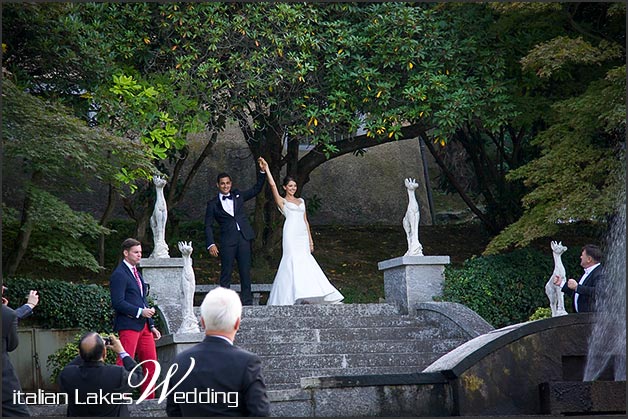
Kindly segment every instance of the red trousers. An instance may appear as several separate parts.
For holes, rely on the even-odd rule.
[[[152,333],[146,324],[144,328],[140,331],[128,330],[120,330],[119,335],[120,341],[125,351],[133,358],[135,358],[140,362],[147,360],[157,360],[156,348],[154,338]],[[142,365],[145,379],[141,387],[142,394],[145,391],[154,376],[156,368],[153,363],[149,362]],[[155,398],[154,388],[146,399],[151,399]],[[117,360],[117,365],[123,365],[122,360],[119,356]]]

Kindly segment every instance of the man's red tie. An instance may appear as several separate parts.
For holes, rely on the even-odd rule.
[[[140,290],[140,292],[143,296],[143,291],[141,282],[138,270],[137,270],[136,266],[133,266],[133,273],[136,279],[137,284]]]

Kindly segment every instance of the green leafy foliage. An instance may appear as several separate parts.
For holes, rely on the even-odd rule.
[[[547,307],[540,307],[529,317],[528,321],[533,321],[552,317],[551,308]]]
[[[535,90],[554,100],[541,106],[543,129],[536,133],[531,145],[541,151],[538,157],[508,173],[507,180],[523,182],[527,190],[522,199],[524,214],[489,243],[485,255],[516,247],[523,247],[540,237],[548,237],[557,232],[561,223],[597,223],[601,225],[615,212],[618,198],[625,189],[626,80],[625,59],[625,4],[618,7],[607,3],[573,5],[564,3],[559,6],[563,13],[557,16],[566,17],[565,31],[535,43],[520,60],[522,75],[530,81]],[[528,13],[535,9],[526,5],[520,7]],[[494,6],[501,9],[511,9],[511,6]],[[565,30],[557,26],[556,30]]]
[[[93,255],[89,252],[85,242],[90,238],[94,239],[101,234],[107,234],[108,230],[100,226],[91,214],[72,210],[67,204],[53,195],[41,190],[32,187],[31,194],[33,204],[30,208],[32,219],[36,227],[32,234],[45,236],[48,240],[42,241],[31,249],[31,254],[33,258],[66,267],[83,267],[95,272],[100,268]]]
[[[178,119],[183,115],[179,115],[176,121],[170,116],[167,110],[170,103],[168,96],[165,91],[167,87],[163,82],[154,87],[147,82],[138,80],[135,76],[121,73],[112,75],[112,85],[109,90],[98,95],[98,100],[102,102],[108,118],[102,118],[112,122],[112,128],[127,137],[139,137],[140,141],[148,147],[152,158],[156,160],[166,160],[169,154],[182,149],[186,144],[185,137],[187,130],[179,125],[184,119]],[[194,108],[198,106],[196,102],[190,100],[187,105]],[[115,97],[108,96],[107,93],[112,93]],[[115,114],[115,118],[110,117]]]
[[[620,59],[623,53],[621,45],[603,40],[598,47],[594,47],[591,43],[585,41],[580,37],[574,39],[566,36],[559,36],[549,41],[535,46],[526,56],[522,58],[521,63],[524,70],[536,69],[536,74],[540,77],[549,77],[559,70],[564,68],[573,63],[583,65],[597,64],[614,59]]]
[[[287,3],[243,3],[165,4],[154,7],[152,33],[148,37],[157,64],[181,91],[198,99],[215,113],[235,118],[245,127],[244,132],[252,151],[270,152],[270,139],[283,137],[270,129],[287,132],[290,141],[306,141],[320,146],[320,151],[330,159],[344,152],[335,142],[343,136],[353,136],[362,125],[370,138],[384,140],[401,138],[403,124],[416,123],[434,130],[434,137],[441,141],[464,121],[481,115],[487,126],[497,127],[510,113],[499,76],[503,73],[499,56],[482,49],[483,40],[477,34],[479,20],[486,21],[488,14],[481,15],[481,7],[470,6],[468,14],[452,8],[400,3],[339,4]],[[114,13],[128,13],[129,6],[107,6]],[[464,23],[474,22],[473,30]]]
[[[461,268],[446,267],[444,274],[445,277],[442,300],[461,303],[475,311],[487,321],[497,328],[526,321],[539,306],[550,306],[544,288],[553,271],[554,265],[551,255],[531,248],[524,248],[505,254],[475,257],[466,261]],[[576,276],[580,272],[579,259],[580,249],[569,248],[561,257],[568,275]],[[567,300],[566,307],[570,306]]]
[[[7,78],[3,78],[2,125],[5,157],[12,161],[13,167],[20,165],[27,180],[22,202],[17,204],[15,210],[21,212],[17,226],[8,224],[9,230],[15,231],[14,241],[5,250],[9,255],[8,274],[15,273],[29,244],[31,234],[51,234],[51,240],[43,242],[42,246],[31,253],[36,258],[43,259],[66,266],[81,266],[96,271],[99,267],[93,256],[86,250],[85,241],[108,231],[98,226],[92,215],[72,210],[59,196],[63,191],[87,189],[87,179],[92,178],[105,180],[121,188],[135,179],[122,179],[117,176],[123,166],[146,177],[155,170],[142,149],[109,134],[105,131],[88,127],[84,122],[70,115],[66,107],[41,100],[23,91]]]
[[[105,131],[88,127],[84,122],[72,116],[67,108],[57,103],[46,102],[19,89],[12,81],[5,77],[2,81],[3,98],[2,103],[2,113],[3,145],[6,158],[22,160],[25,173],[36,173],[50,181],[57,181],[57,187],[64,187],[76,189],[85,187],[84,178],[87,173],[102,179],[112,180],[121,167],[131,167],[141,171],[147,179],[155,170],[145,156],[145,150],[110,134]]]
[[[73,210],[63,201],[51,194],[33,186],[27,191],[33,204],[28,208],[28,214],[32,221],[33,225],[29,243],[31,243],[25,255],[27,259],[64,267],[85,268],[96,273],[101,268],[89,250],[90,246],[90,240],[102,233],[108,234],[109,230],[100,226],[91,214]],[[11,249],[17,239],[20,223],[15,209],[7,207],[8,213],[4,216],[2,228],[4,249]]]
[[[109,290],[101,286],[93,284],[75,284],[63,281],[50,279],[10,278],[4,281],[8,287],[7,296],[11,307],[15,308],[24,303],[24,296],[31,290],[38,290],[40,297],[39,303],[35,309],[33,314],[28,320],[43,328],[80,328],[84,330],[98,330],[108,333],[112,332],[113,320],[113,313]]]
[[[519,220],[509,226],[488,244],[486,255],[514,245],[522,248],[538,237],[547,237],[557,232],[560,223],[587,222],[604,223],[609,215],[615,213],[617,198],[625,187],[625,151],[622,145],[625,140],[625,65],[610,72],[605,80],[592,83],[582,96],[554,104],[555,123],[536,138],[533,143],[543,149],[541,157],[509,173],[509,178],[522,180],[531,190],[523,199],[525,213]]]

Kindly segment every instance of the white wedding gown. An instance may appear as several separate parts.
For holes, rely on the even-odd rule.
[[[283,252],[279,267],[273,283],[267,305],[290,305],[308,303],[312,304],[319,303],[339,303],[344,297],[329,281],[310,252],[309,237],[306,225],[304,220],[305,204],[302,199],[299,205],[284,200],[284,205],[282,213],[285,217],[282,242]]]

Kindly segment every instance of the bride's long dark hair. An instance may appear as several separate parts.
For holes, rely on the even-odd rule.
[[[284,180],[283,178],[282,186],[287,186],[287,184],[291,181],[295,181],[293,182],[297,183],[294,177],[290,176],[285,176]]]
[[[290,176],[285,176],[283,180],[282,185],[284,187],[288,186],[287,185],[290,181],[294,181],[297,185],[298,187],[298,185],[294,177]],[[284,189],[284,191],[284,196],[286,193]]]

